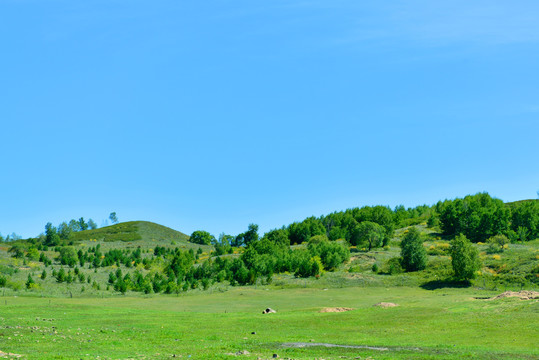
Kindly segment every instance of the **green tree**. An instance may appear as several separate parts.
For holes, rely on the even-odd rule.
[[[378,247],[381,245],[384,238],[386,234],[384,227],[376,223],[369,221],[364,221],[357,225],[354,229],[350,237],[350,242],[352,245],[359,246],[368,245],[369,252],[373,247]]]
[[[12,257],[17,258],[23,258],[25,253],[25,249],[23,245],[19,243],[15,243],[9,248],[8,252],[12,254]]]
[[[197,230],[192,233],[189,240],[190,242],[203,245],[209,245],[213,242],[215,241],[215,237],[208,232],[207,231]]]
[[[250,224],[249,223],[247,232],[245,232],[243,237],[244,243],[247,247],[250,243],[255,242],[259,239],[258,230],[259,226],[256,224]]]
[[[66,240],[68,239],[73,231],[71,227],[65,222],[62,222],[58,227],[58,228],[57,232],[60,238]]]
[[[26,255],[27,258],[31,260],[35,261],[39,260],[40,254],[36,247],[31,247],[28,251]]]
[[[283,229],[277,229],[271,230],[265,234],[264,233],[263,239],[266,239],[278,246],[281,247],[289,247],[290,245],[290,241],[288,236],[288,232],[286,229],[282,228]]]
[[[401,264],[405,270],[409,272],[414,271],[422,270],[426,268],[427,262],[427,255],[426,250],[423,245],[423,241],[421,239],[419,231],[413,226],[404,237],[401,243],[401,258],[402,256]]]
[[[66,274],[64,269],[63,268],[59,268],[61,269],[56,273],[56,278],[57,282],[61,283],[65,281],[66,281]]]
[[[25,284],[27,289],[31,288],[33,284],[35,284],[34,280],[33,279],[29,273],[28,276],[27,280]]]
[[[466,237],[465,235],[461,234],[451,241],[450,253],[452,260],[452,266],[456,279],[459,280],[467,281],[474,278],[481,266],[481,262],[477,250]]]
[[[78,257],[77,253],[73,247],[69,246],[65,247],[61,247],[60,252],[59,259],[62,265],[67,265],[71,267],[75,266],[78,261]]]
[[[93,230],[97,229],[97,225],[93,219],[89,219],[87,224],[88,224],[89,229]]]
[[[109,220],[110,219],[112,224],[114,224],[118,223],[118,220],[116,212],[111,212],[109,216]]]
[[[80,225],[77,220],[71,219],[73,220],[70,220],[68,225],[72,232],[76,232],[81,231]]]
[[[539,201],[532,201],[534,200],[515,205],[512,214],[512,221],[511,226],[513,230],[519,235],[519,239],[522,241],[534,239],[539,237]]]
[[[45,280],[47,276],[46,270],[43,270],[43,271],[40,277],[42,280]]]
[[[79,226],[81,231],[87,230],[88,229],[88,225],[85,221],[83,217],[81,217],[78,221]]]
[[[46,224],[45,229],[45,244],[43,245],[50,246],[55,246],[59,244],[60,240],[60,238],[57,232],[57,230],[50,222]]]

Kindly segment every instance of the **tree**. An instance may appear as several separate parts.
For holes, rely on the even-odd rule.
[[[25,249],[23,245],[19,243],[15,243],[14,245],[9,248],[8,252],[11,253],[12,253],[12,257],[17,258],[23,258],[25,253]]]
[[[57,232],[60,238],[66,240],[68,239],[73,231],[73,230],[66,222],[62,222],[58,227],[58,228]]]
[[[45,229],[45,245],[48,246],[55,246],[59,244],[60,240],[60,238],[55,227],[50,223],[50,222],[46,224]]]
[[[357,246],[360,245],[367,244],[369,252],[373,247],[378,247],[381,245],[386,233],[384,227],[376,223],[369,221],[364,221],[357,225],[354,229],[350,237],[350,243]]]
[[[268,233],[264,234],[263,239],[266,239],[278,246],[283,247],[289,247],[290,245],[290,241],[289,239],[287,230],[284,228],[280,229],[278,229],[270,230]]]
[[[475,273],[481,268],[481,262],[477,250],[464,235],[460,234],[451,242],[450,252],[452,260],[452,265],[455,276],[457,280],[467,281],[474,278],[476,274]]]
[[[190,242],[203,245],[209,245],[213,242],[215,241],[215,237],[208,232],[207,231],[197,230],[192,233],[189,240]]]
[[[259,237],[258,232],[258,228],[259,228],[257,224],[250,224],[249,223],[247,232],[245,232],[243,237],[244,243],[247,247],[250,243],[257,241]]]
[[[75,266],[79,259],[77,253],[73,247],[69,246],[65,247],[61,247],[60,252],[59,259],[62,265],[67,265],[71,267]]]
[[[35,247],[31,247],[28,251],[26,255],[27,258],[31,260],[36,261],[39,259],[40,255],[39,251]]]
[[[87,224],[88,224],[89,229],[93,230],[96,229],[97,229],[97,224],[91,219],[89,219]]]
[[[109,220],[110,219],[112,224],[114,224],[118,223],[118,220],[116,212],[111,212],[109,216]]]
[[[248,229],[246,232],[237,235],[232,244],[232,246],[236,246],[236,247],[244,245],[247,246],[251,243],[257,241],[259,237],[258,234],[258,225],[254,224],[249,224]]]
[[[427,254],[422,242],[419,231],[413,226],[404,237],[401,243],[401,249],[402,265],[405,270],[409,272],[414,271],[422,270],[426,268],[427,262]]]
[[[30,289],[35,283],[33,279],[29,273],[28,276],[27,280],[25,284],[27,289]]]
[[[88,225],[85,221],[83,217],[81,217],[78,221],[79,226],[81,231],[87,230],[88,229]]]
[[[81,231],[80,225],[77,220],[71,219],[73,220],[70,220],[68,225],[72,232],[76,232]]]

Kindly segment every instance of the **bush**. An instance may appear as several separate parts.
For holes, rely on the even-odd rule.
[[[397,274],[403,273],[403,269],[401,263],[401,258],[399,257],[395,257],[390,259],[387,261],[387,268],[388,268],[387,272],[392,275]]]
[[[489,243],[489,247],[488,249],[489,253],[493,253],[502,252],[507,248],[507,245],[510,241],[505,235],[499,234],[492,237],[487,240],[487,243]]]

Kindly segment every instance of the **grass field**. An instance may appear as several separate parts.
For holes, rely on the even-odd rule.
[[[267,359],[276,354],[281,358],[304,359],[467,359],[539,359],[539,350],[536,345],[539,334],[539,301],[512,298],[493,300],[475,299],[492,296],[497,293],[470,289],[444,288],[432,291],[413,287],[355,287],[323,289],[306,288],[280,289],[274,286],[259,288],[232,288],[223,292],[191,292],[177,296],[156,295],[145,297],[116,296],[107,298],[59,298],[7,296],[0,298],[0,351],[17,354],[29,359],[163,359],[177,357],[189,359]],[[301,348],[290,348],[282,345],[293,342],[382,347],[377,349],[314,346]],[[353,311],[337,313],[319,313],[323,307],[351,307]],[[372,306],[381,301],[398,303],[399,307],[381,308]],[[277,314],[261,315],[266,306],[276,309]],[[245,351],[249,354],[236,355]]]

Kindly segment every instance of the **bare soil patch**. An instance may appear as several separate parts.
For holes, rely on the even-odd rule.
[[[539,292],[523,290],[518,292],[508,291],[504,292],[501,294],[489,299],[489,300],[493,300],[511,297],[517,297],[523,300],[528,300],[539,299]]]
[[[300,348],[320,346],[320,347],[337,348],[346,348],[361,349],[365,349],[381,351],[386,351],[390,349],[383,347],[377,347],[361,345],[345,345],[326,343],[318,343],[314,342],[310,343],[302,342],[292,342],[290,343],[284,343],[280,346],[287,348]]]
[[[23,356],[19,354],[10,353],[7,353],[0,350],[0,358],[19,358]]]
[[[327,307],[329,308],[324,308],[320,310],[320,313],[332,313],[345,312],[354,310],[353,308],[341,307]]]
[[[396,307],[400,305],[394,303],[388,302],[381,302],[374,305],[373,306],[384,308]]]

